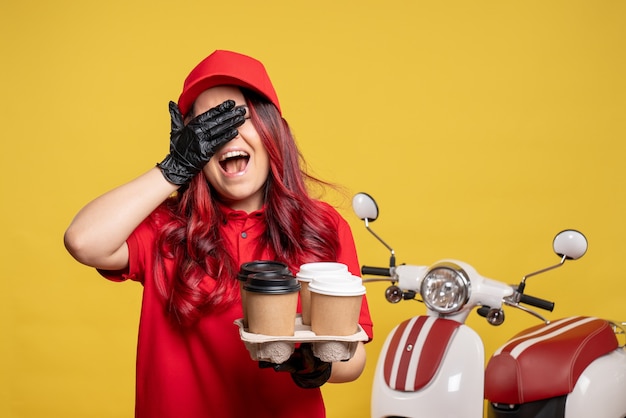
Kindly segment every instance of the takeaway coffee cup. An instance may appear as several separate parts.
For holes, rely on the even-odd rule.
[[[295,332],[295,321],[298,296],[300,288],[300,284],[292,274],[273,271],[267,271],[250,274],[243,287],[245,293],[248,331],[252,333],[274,336],[293,336]]]
[[[243,321],[244,327],[248,327],[246,300],[246,292],[244,288],[245,283],[247,282],[251,275],[258,273],[276,272],[282,274],[290,274],[290,270],[286,264],[278,261],[260,260],[249,262],[241,265],[237,278],[239,281],[242,307],[243,311]]]
[[[343,336],[355,334],[358,330],[358,322],[363,295],[367,293],[360,277],[349,274],[340,274],[330,275],[313,278],[308,287],[311,294],[311,329],[316,335],[337,336]]]
[[[346,265],[338,262],[314,262],[301,265],[299,272],[295,275],[301,285],[300,295],[302,314],[302,323],[305,325],[311,325],[311,295],[309,289],[310,282],[315,278],[345,276],[349,276],[350,274]]]

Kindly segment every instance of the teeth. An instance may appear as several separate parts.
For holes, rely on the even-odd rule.
[[[243,157],[249,157],[249,154],[243,151],[231,151],[221,156],[220,161],[224,161],[230,158]]]

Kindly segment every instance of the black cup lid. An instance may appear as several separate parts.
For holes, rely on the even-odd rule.
[[[268,294],[284,294],[298,292],[301,286],[299,281],[290,273],[287,274],[274,271],[270,271],[266,272],[260,272],[249,275],[247,280],[243,287],[245,291]]]
[[[250,275],[257,273],[270,272],[275,272],[283,274],[291,274],[290,270],[286,264],[278,261],[262,260],[253,261],[245,263],[240,266],[240,270],[237,277],[241,281],[247,281]]]

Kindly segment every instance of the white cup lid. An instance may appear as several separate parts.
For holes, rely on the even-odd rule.
[[[316,277],[312,279],[309,285],[309,290],[312,292],[326,295],[337,296],[354,296],[363,295],[366,293],[366,289],[360,277],[352,275],[337,275],[333,276],[329,275],[328,276]]]
[[[336,262],[313,262],[301,265],[299,271],[296,275],[296,278],[301,281],[308,282],[317,277],[336,276],[350,276],[347,265]]]

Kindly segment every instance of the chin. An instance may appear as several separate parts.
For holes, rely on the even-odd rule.
[[[239,193],[234,193],[220,193],[221,198],[222,198],[226,205],[234,209],[241,209],[250,212],[260,209],[263,205],[263,196],[262,192],[246,193],[241,192]]]

